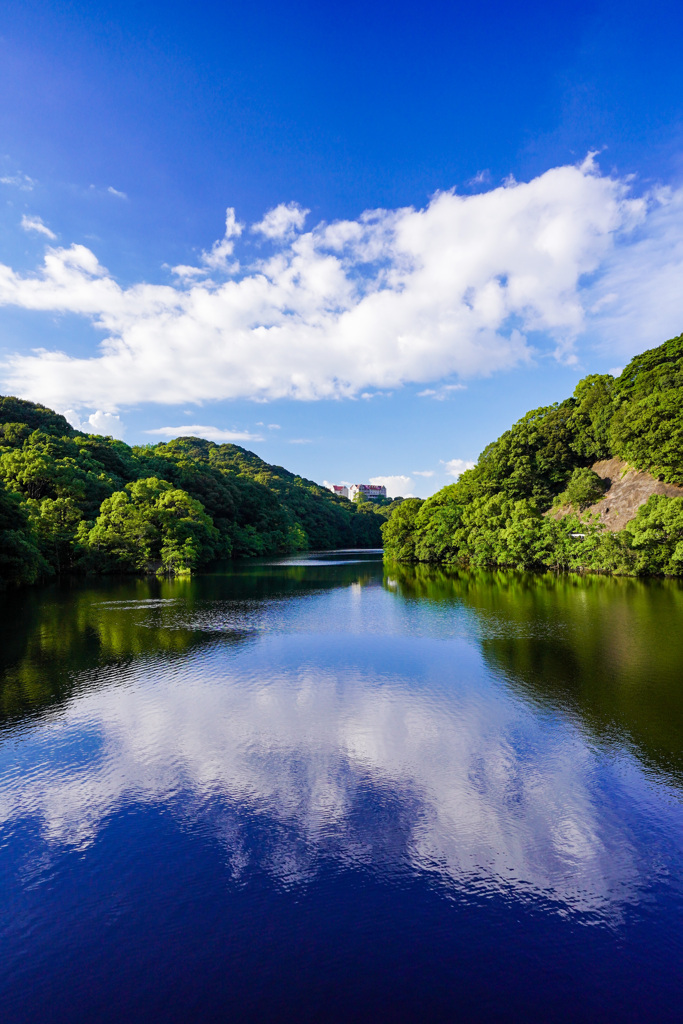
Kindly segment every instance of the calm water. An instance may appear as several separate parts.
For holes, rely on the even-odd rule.
[[[237,567],[192,581],[77,584],[28,591],[3,598],[0,702],[0,1017],[3,1022],[308,1021],[671,1021],[683,1018],[683,586],[673,582],[384,569],[378,553],[334,553]]]

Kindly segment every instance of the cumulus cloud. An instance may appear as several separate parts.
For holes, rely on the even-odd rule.
[[[110,436],[122,439],[125,432],[125,427],[119,416],[99,409],[86,418],[82,420],[75,411],[70,409],[64,413],[65,417],[74,428],[85,432]]]
[[[444,462],[444,464],[446,473],[450,476],[457,478],[465,471],[474,467],[476,463],[470,460],[464,460],[459,458],[455,458]]]
[[[281,204],[268,212],[260,222],[253,225],[251,231],[259,233],[272,240],[283,240],[302,230],[306,217],[310,211],[302,208],[295,203]]]
[[[57,236],[47,225],[45,225],[40,217],[23,215],[21,222],[22,229],[28,232],[32,231],[43,235],[52,240],[56,240]]]
[[[260,435],[244,431],[228,430],[209,425],[186,424],[181,426],[165,426],[146,430],[145,433],[158,436],[172,438],[193,436],[203,438],[211,441],[219,442],[256,441],[264,439]]]
[[[406,475],[386,475],[384,476],[376,476],[370,477],[370,483],[375,485],[386,486],[388,497],[405,496],[403,497],[412,496],[407,492],[410,492],[414,486],[412,478]]]
[[[432,477],[434,474],[434,470],[426,470],[424,471],[413,471],[413,475],[428,478]]]
[[[240,398],[257,400],[355,397],[414,383],[445,397],[458,383],[438,387],[436,382],[506,371],[533,358],[539,347],[567,361],[579,336],[592,337],[592,343],[619,346],[627,333],[640,348],[672,333],[671,324],[683,320],[683,193],[659,192],[633,199],[628,182],[600,174],[590,159],[582,165],[554,168],[527,183],[510,182],[490,191],[464,196],[442,191],[423,209],[373,210],[354,220],[323,223],[286,239],[275,254],[239,268],[233,249],[244,227],[228,209],[225,236],[202,254],[199,267],[177,266],[175,285],[138,283],[124,288],[99,263],[95,253],[80,245],[49,249],[38,272],[26,275],[0,264],[0,305],[85,316],[104,336],[97,353],[87,357],[49,349],[9,355],[0,369],[5,389],[61,407],[94,404],[111,409],[149,400],[168,404]],[[618,298],[590,312],[608,293]]]

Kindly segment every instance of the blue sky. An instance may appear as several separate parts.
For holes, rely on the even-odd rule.
[[[567,396],[583,374],[618,369],[630,356],[683,330],[683,15],[678,3],[366,4],[5,3],[0,20],[0,389],[67,411],[72,422],[138,443],[192,431],[239,442],[269,460],[321,481],[388,479],[390,492],[427,495],[448,481],[525,410]]]

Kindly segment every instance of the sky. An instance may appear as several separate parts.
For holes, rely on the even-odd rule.
[[[683,8],[674,2],[511,3],[321,3],[56,2],[6,0],[0,14],[0,392],[39,401],[64,413],[74,426],[144,444],[188,433],[238,444],[317,482],[386,482],[390,494],[427,496],[457,477],[485,447],[526,411],[567,397],[586,373],[618,372],[633,355],[683,332]]]

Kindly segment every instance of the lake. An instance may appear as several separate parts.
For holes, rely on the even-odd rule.
[[[683,950],[683,585],[675,581],[499,573],[463,573],[382,565],[381,553],[350,551],[239,563],[187,580],[79,581],[3,594],[0,708],[0,1019],[15,1022],[133,1022],[680,1021]]]

